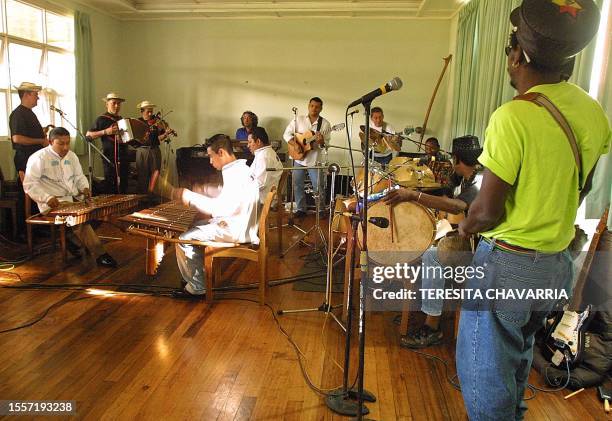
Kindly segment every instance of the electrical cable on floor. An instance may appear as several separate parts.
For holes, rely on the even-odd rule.
[[[24,324],[8,329],[0,330],[0,334],[7,333],[26,328],[34,325],[42,320],[53,310],[59,308],[68,303],[82,300],[90,298],[93,298],[93,296],[87,296],[85,297],[81,297],[73,299],[68,299],[64,298],[48,307],[42,314],[33,320]]]
[[[459,391],[461,391],[460,384],[455,381],[458,377],[457,373],[450,378],[448,373],[449,369],[449,362],[438,356],[421,351],[416,350],[414,349],[406,348],[404,349],[432,360],[441,362],[444,366],[445,370],[445,376],[448,383],[454,388]],[[537,387],[531,384],[527,383],[526,388],[532,392],[532,396],[522,399],[526,401],[534,399],[538,391],[549,393],[557,392],[564,389],[568,386],[570,379],[570,374],[569,357],[566,350],[565,355],[567,373],[567,379],[564,385],[554,389],[546,389]],[[547,373],[550,366],[545,369],[544,377],[548,383],[554,384],[548,377]]]
[[[276,324],[278,329],[294,349],[298,358],[298,363],[304,379],[309,388],[314,391],[314,392],[323,396],[332,396],[339,395],[336,393],[328,393],[341,388],[343,386],[339,386],[332,388],[321,388],[315,385],[309,375],[305,366],[307,358],[286,330],[285,330],[277,317],[276,313],[270,304],[266,303],[264,305],[269,309]],[[244,298],[222,297],[221,300],[229,300],[246,301],[258,304],[260,303],[256,300]],[[357,383],[357,377],[353,383],[353,386]]]

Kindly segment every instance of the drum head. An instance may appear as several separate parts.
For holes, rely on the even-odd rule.
[[[380,173],[379,169],[375,167],[369,171],[368,183],[370,187],[368,190],[368,195],[381,192],[389,187],[390,183],[388,179],[384,178]],[[364,190],[364,169],[362,168],[356,173],[357,190],[360,196],[363,196]]]
[[[391,266],[397,263],[411,263],[418,259],[432,244],[435,236],[435,224],[433,216],[428,209],[418,204],[410,202],[401,203],[392,208],[379,201],[368,209],[368,217],[381,217],[389,219],[390,223],[388,228],[380,228],[370,223],[368,227],[368,248],[370,260],[379,265],[386,265]],[[363,241],[361,228],[359,234],[359,240]],[[394,215],[390,219],[390,210]]]

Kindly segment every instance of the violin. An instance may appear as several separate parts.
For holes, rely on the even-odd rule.
[[[152,116],[152,119],[147,121],[150,126],[154,126],[158,128],[161,132],[169,136],[173,136],[175,137],[179,135],[174,129],[170,128],[169,124],[161,117],[158,112],[158,114]],[[167,138],[164,140],[169,141],[169,139]]]

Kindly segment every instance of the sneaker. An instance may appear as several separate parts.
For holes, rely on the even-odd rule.
[[[118,264],[117,263],[115,259],[107,253],[105,253],[101,255],[96,259],[96,263],[101,266],[108,267],[116,268]]]
[[[427,325],[423,325],[422,327],[400,338],[400,346],[413,349],[424,348],[442,343],[443,335],[441,330],[434,330]]]
[[[172,291],[171,296],[171,297],[176,299],[191,300],[197,300],[195,301],[203,300],[205,297],[205,293],[199,294],[193,294],[188,291],[186,287],[182,289],[177,291]]]

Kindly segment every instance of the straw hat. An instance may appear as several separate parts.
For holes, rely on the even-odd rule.
[[[27,82],[22,82],[19,86],[15,86],[13,87],[19,91],[23,91],[38,92],[42,90],[42,87],[33,83]]]
[[[110,100],[117,100],[124,103],[125,99],[121,97],[117,94],[114,92],[110,92],[104,97],[106,98],[102,98],[102,101],[106,102]]]
[[[151,102],[147,100],[145,100],[136,105],[138,109],[156,108],[156,104],[154,104]]]

